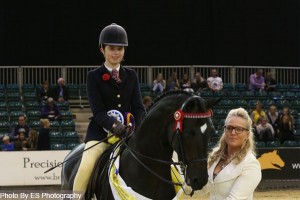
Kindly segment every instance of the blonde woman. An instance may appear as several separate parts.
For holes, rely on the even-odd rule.
[[[230,111],[225,121],[224,131],[217,145],[210,154],[208,160],[208,171],[209,177],[207,185],[201,190],[204,192],[210,192],[210,199],[221,200],[240,200],[242,199],[249,200],[253,199],[253,193],[261,179],[261,170],[260,165],[255,156],[255,149],[252,128],[252,121],[247,112],[247,111],[242,108],[238,108]]]
[[[40,150],[50,150],[50,138],[49,134],[50,122],[48,119],[40,119],[41,127],[39,131],[38,140],[37,149]]]

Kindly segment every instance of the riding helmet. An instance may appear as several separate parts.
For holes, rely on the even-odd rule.
[[[99,45],[101,48],[101,45],[106,44],[104,45],[121,46],[128,46],[128,41],[127,34],[124,28],[114,23],[111,23],[113,24],[107,26],[101,31],[99,39]]]

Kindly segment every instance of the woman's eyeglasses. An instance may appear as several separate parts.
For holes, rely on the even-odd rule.
[[[224,129],[226,133],[232,133],[233,130],[235,130],[235,133],[239,134],[243,133],[246,129],[246,131],[250,131],[248,129],[241,127],[226,126],[224,126]]]

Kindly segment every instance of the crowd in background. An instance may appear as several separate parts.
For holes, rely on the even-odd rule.
[[[42,103],[40,121],[40,126],[39,130],[32,129],[26,122],[26,115],[20,115],[18,118],[18,123],[11,128],[11,132],[9,136],[5,135],[2,139],[2,144],[0,147],[0,151],[18,151],[41,150],[50,150],[50,138],[49,133],[50,125],[50,121],[60,121],[60,108],[55,104],[58,102],[68,101],[69,94],[63,78],[59,78],[56,85],[54,87],[50,87],[49,82],[44,80],[41,87],[37,91],[37,95],[40,102]]]
[[[256,140],[266,142],[268,141],[279,140],[281,144],[286,140],[294,140],[294,133],[295,129],[293,116],[289,112],[288,106],[279,111],[277,111],[276,105],[270,105],[268,112],[264,111],[261,103],[257,101],[256,108],[250,113],[253,121],[253,124]],[[191,80],[189,74],[184,74],[182,78],[179,78],[176,72],[173,72],[169,78],[166,81],[162,73],[158,73],[156,78],[153,82],[152,91],[157,94],[167,91],[183,90],[188,92],[192,92],[196,94],[200,94],[205,91],[218,92],[222,91],[224,85],[221,77],[218,76],[217,68],[212,68],[210,72],[210,76],[206,79],[202,77],[200,73],[196,72],[194,77]],[[255,73],[250,75],[248,85],[248,90],[255,92],[270,92],[275,90],[277,82],[270,71],[264,73],[262,69],[258,69]],[[152,103],[152,98],[149,96],[145,96],[143,101],[146,111]]]

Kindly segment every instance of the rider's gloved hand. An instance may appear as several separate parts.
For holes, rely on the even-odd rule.
[[[112,129],[112,131],[115,135],[119,137],[126,133],[126,128],[121,122],[117,121],[113,124]]]

